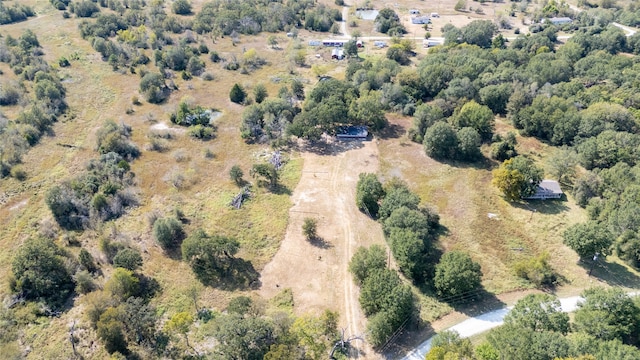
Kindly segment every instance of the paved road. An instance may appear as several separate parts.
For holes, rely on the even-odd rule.
[[[503,324],[505,316],[509,313],[512,307],[507,307],[477,316],[466,320],[446,330],[456,331],[462,338],[465,338],[480,334]],[[402,358],[402,360],[423,360],[431,348],[431,344],[433,336],[421,344],[415,349]],[[563,312],[574,312],[577,308],[577,304],[585,299],[577,296],[560,299],[561,307]]]
[[[512,307],[507,307],[501,309],[489,312],[466,320],[447,329],[448,330],[456,331],[462,338],[465,338],[480,334],[503,324],[505,316],[509,313]],[[431,344],[433,336],[422,343],[416,348],[403,357],[401,360],[423,360],[431,348]],[[559,299],[562,311],[567,313],[577,311],[578,305],[585,299],[579,296],[573,296]],[[634,296],[639,296],[640,292],[631,292],[627,295]]]

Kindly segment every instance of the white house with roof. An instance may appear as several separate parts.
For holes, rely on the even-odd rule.
[[[571,18],[567,17],[554,17],[546,19],[546,22],[552,23],[554,25],[561,25],[568,24],[572,23],[573,20]]]
[[[538,186],[535,193],[528,197],[523,198],[529,200],[539,200],[554,199],[558,199],[562,197],[563,193],[560,186],[558,182],[553,180],[542,180]]]

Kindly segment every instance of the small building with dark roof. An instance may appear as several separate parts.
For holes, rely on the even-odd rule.
[[[558,199],[562,197],[563,193],[560,186],[558,182],[553,180],[542,180],[538,186],[535,193],[528,197],[523,198],[529,200],[539,200],[554,199]]]

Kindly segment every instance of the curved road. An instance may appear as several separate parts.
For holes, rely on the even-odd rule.
[[[466,338],[477,335],[503,324],[505,316],[509,313],[512,307],[506,307],[477,316],[463,321],[445,330],[457,331],[461,338]],[[400,359],[402,360],[423,360],[431,348],[431,344],[433,336],[422,343],[416,348]],[[559,299],[562,312],[573,312],[577,310],[578,305],[585,299],[579,296],[575,296]],[[627,294],[633,296],[639,296],[640,292],[631,292]]]

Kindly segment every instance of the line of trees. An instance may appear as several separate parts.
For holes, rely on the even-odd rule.
[[[4,43],[0,44],[0,61],[8,64],[18,77],[17,81],[0,81],[0,107],[22,105],[15,118],[8,119],[0,114],[0,179],[9,176],[24,180],[26,174],[19,165],[23,156],[31,146],[37,144],[41,137],[50,132],[51,126],[65,111],[67,106],[65,100],[66,91],[57,74],[44,60],[41,46],[35,34],[31,30],[27,30],[17,39],[9,35],[4,38]]]

